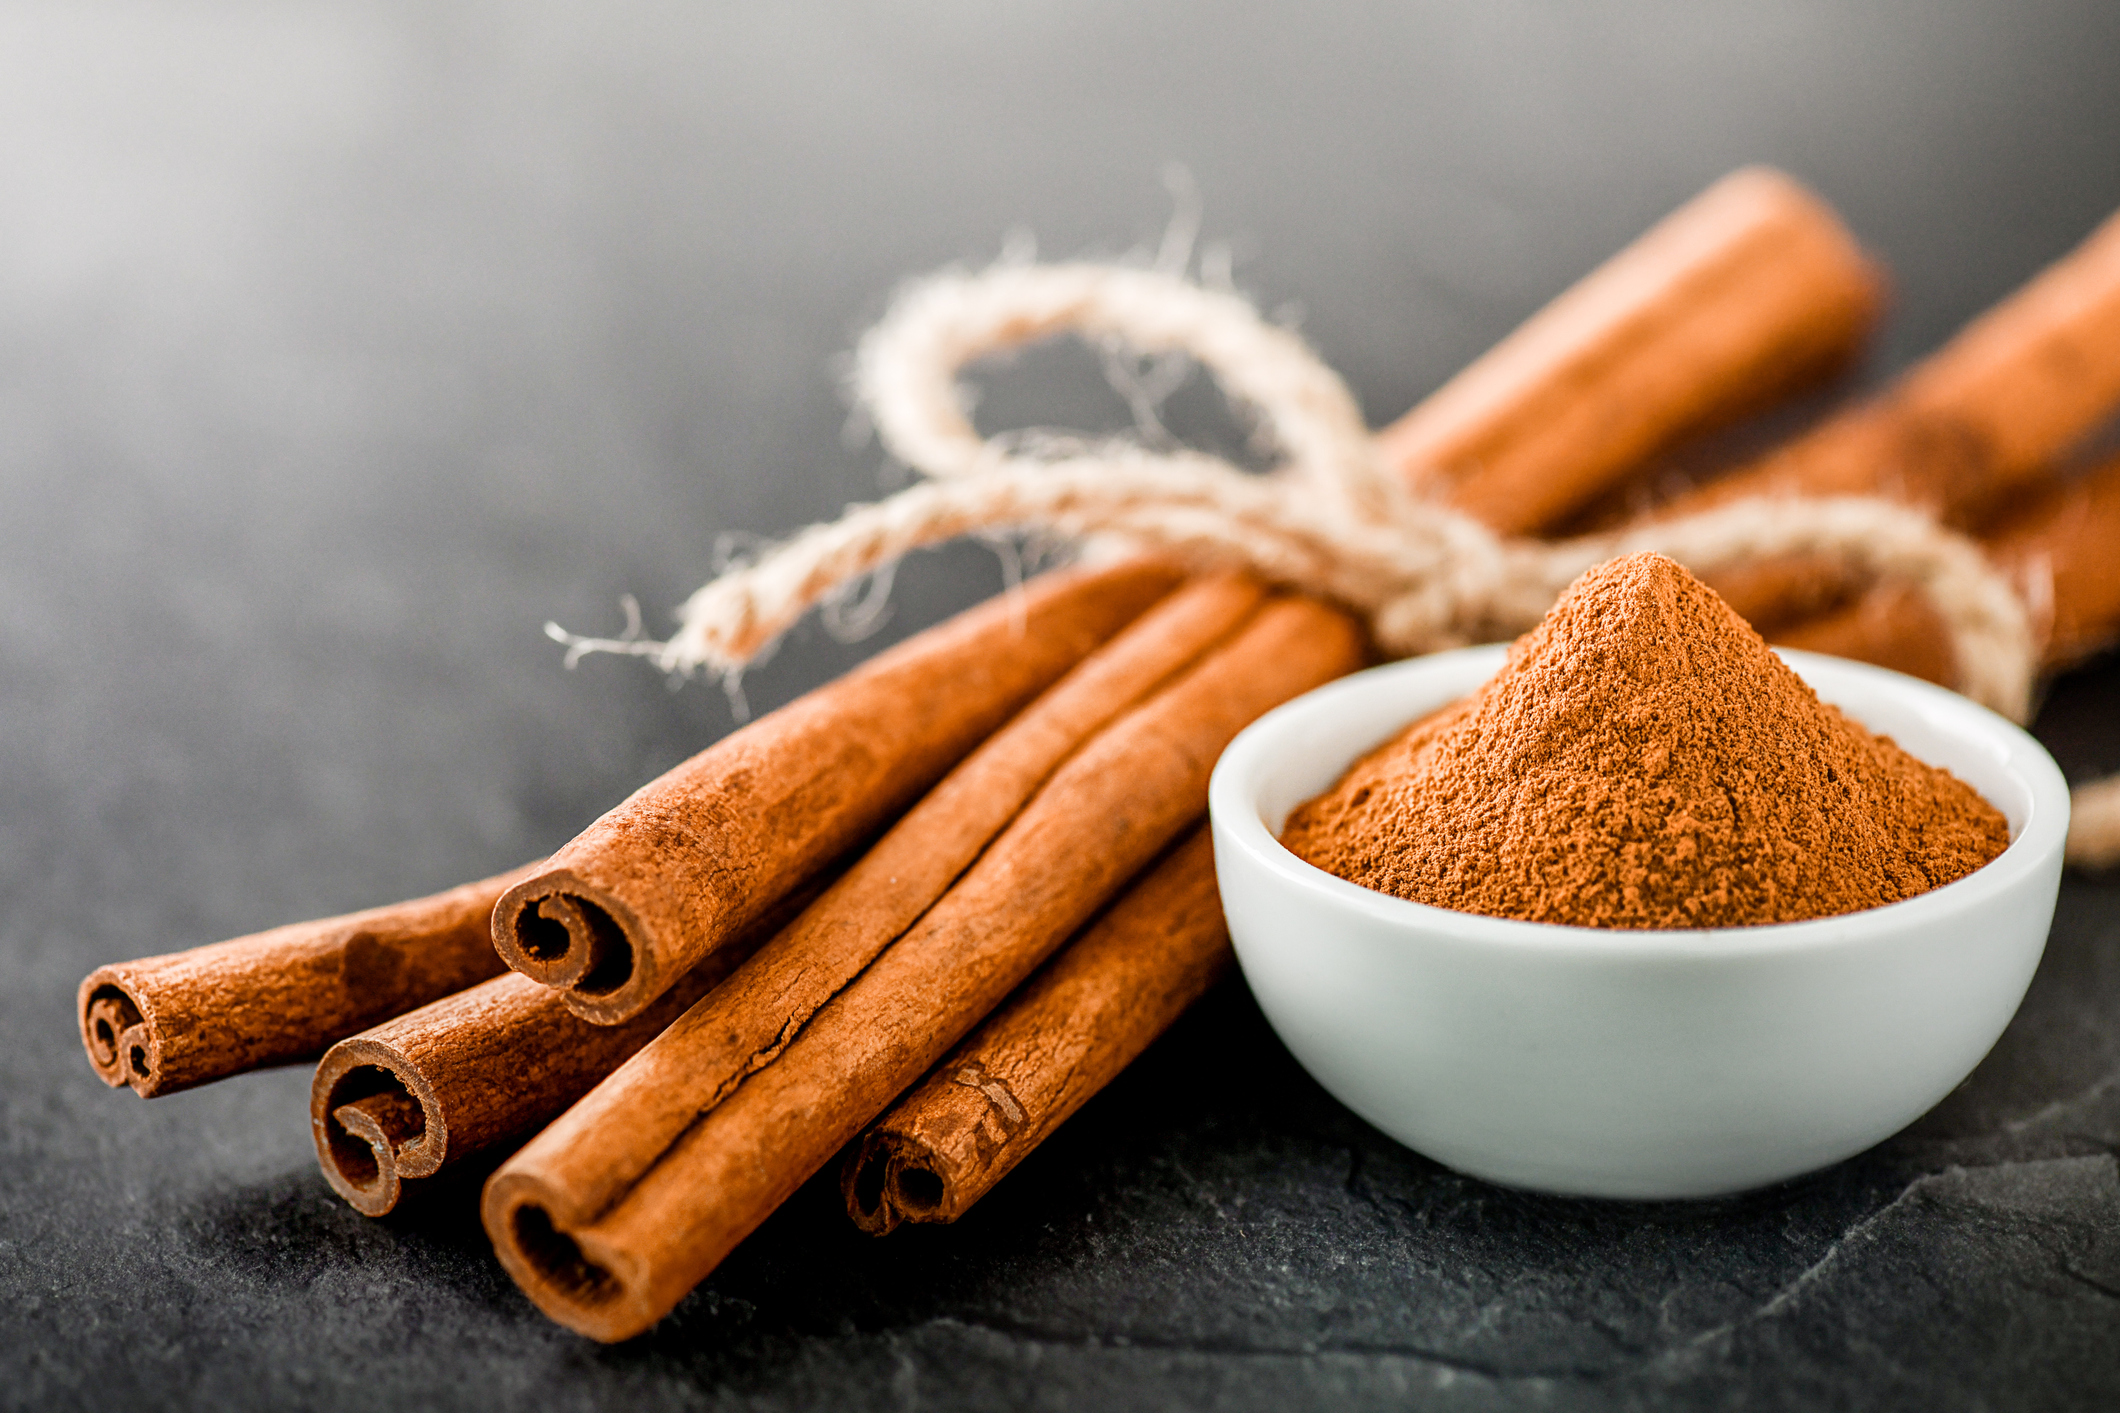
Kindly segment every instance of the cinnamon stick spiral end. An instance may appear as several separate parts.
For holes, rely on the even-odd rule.
[[[92,1069],[112,1088],[129,1086],[143,1097],[151,1097],[161,1089],[161,1043],[150,1013],[134,990],[128,988],[117,967],[103,967],[86,978],[79,987],[79,1014],[83,1041]]]
[[[434,1175],[443,1165],[448,1145],[447,1119],[430,1084],[407,1058],[377,1042],[356,1037],[333,1046],[319,1065],[311,1090],[312,1132],[323,1176],[340,1196],[364,1215],[380,1218],[399,1204],[407,1182]]]
[[[875,1129],[849,1150],[841,1171],[841,1190],[849,1215],[859,1229],[876,1236],[885,1235],[904,1222],[949,1222],[959,1215],[940,1155],[904,1135]]]
[[[575,1223],[565,1199],[529,1174],[502,1169],[487,1182],[480,1215],[499,1260],[517,1285],[547,1316],[578,1333],[608,1344],[640,1335],[660,1319],[684,1292],[684,1285],[658,1295],[642,1262],[615,1245],[600,1241],[593,1222]]]
[[[494,946],[509,968],[562,992],[570,1010],[595,1024],[617,1024],[631,1017],[659,993],[652,953],[633,944],[642,929],[624,903],[565,868],[550,868],[527,878],[504,893],[495,907],[492,926]]]

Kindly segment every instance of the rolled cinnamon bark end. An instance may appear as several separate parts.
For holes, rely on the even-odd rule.
[[[927,1145],[909,1137],[897,1126],[879,1126],[865,1134],[850,1152],[841,1173],[841,1190],[851,1221],[869,1235],[884,1236],[906,1221],[955,1221],[958,1211],[940,1215],[950,1193],[950,1185],[940,1170],[948,1161]]]
[[[128,1085],[144,1097],[168,1093],[264,1066],[309,1059],[351,1034],[490,977],[504,968],[491,945],[490,916],[497,898],[538,864],[428,897],[333,918],[298,924],[202,947],[98,968],[78,988],[78,1010],[84,1047],[96,1073],[113,1087]]]
[[[506,952],[506,962],[522,975],[547,987],[574,991],[586,1005],[628,986],[652,996],[659,992],[660,969],[654,952],[636,953],[630,937],[644,934],[646,926],[614,891],[601,889],[573,869],[552,867],[518,884],[498,901],[494,916],[495,944]]]
[[[815,1014],[940,898],[1057,770],[1099,732],[1186,670],[1252,619],[1268,596],[1262,585],[1244,575],[1199,577],[1168,596],[1078,664],[951,771],[828,889],[708,1001],[684,1014],[667,1040],[673,1045],[711,1036],[711,1054],[702,1054],[687,1072],[685,1088],[662,1096],[687,1113],[711,1108],[748,1076],[772,1062]]]
[[[1653,455],[1681,439],[1761,406],[1850,362],[1869,332],[1881,303],[1882,278],[1829,208],[1784,174],[1748,167],[1715,183],[1548,305],[1379,436],[1382,451],[1420,493],[1445,501],[1506,534],[1554,528]]]
[[[1104,568],[1055,573],[929,630],[730,736],[640,790],[559,851],[548,867],[511,889],[492,914],[493,944],[511,968],[560,990],[573,1013],[598,1024],[620,1024],[639,1013],[674,981],[911,802],[1018,709],[1178,584],[1182,572],[1167,562],[1140,560]]]
[[[321,1064],[312,1087],[312,1123],[324,1176],[336,1192],[365,1216],[380,1217],[398,1205],[405,1181],[437,1173],[448,1147],[446,1117],[439,1099],[413,1062],[387,1044],[355,1037],[332,1047]]]
[[[810,1175],[819,1169],[1202,814],[1212,763],[1239,728],[1281,701],[1361,665],[1366,643],[1347,616],[1310,600],[1279,598],[1184,674],[1104,729],[1061,767],[941,899],[808,1021],[777,1056],[716,1103],[701,1088],[718,1082],[726,1033],[680,1021],[500,1167],[488,1182],[481,1215],[504,1265],[539,1306],[563,1324],[603,1340],[631,1337],[659,1319]]]
[[[1756,495],[1882,495],[1920,507],[1953,524],[1971,525],[2008,494],[2048,481],[2056,462],[2120,407],[2120,216],[2114,216],[2072,251],[1966,327],[1879,397],[1836,416],[1779,451],[1672,500],[1659,514],[1680,515]]]
[[[160,1049],[152,1028],[146,1024],[139,1002],[104,971],[93,974],[83,984],[83,1039],[93,1069],[109,1086],[116,1087],[137,1080],[145,1081],[155,1072],[154,1051]]]
[[[1226,970],[1233,959],[1215,881],[1212,842],[1204,828],[1188,839],[1040,972],[865,1134],[842,1169],[842,1194],[855,1225],[880,1236],[903,1222],[952,1223],[1155,1040]]]
[[[680,1290],[666,1300],[656,1287],[651,1259],[621,1244],[610,1243],[571,1210],[564,1195],[532,1174],[503,1169],[487,1182],[482,1201],[482,1217],[497,1254],[508,1275],[545,1314],[568,1329],[604,1343],[618,1342],[644,1332],[672,1308],[686,1291]]]
[[[728,976],[813,888],[701,963],[630,1022],[613,1026],[595,1025],[572,1014],[557,991],[510,971],[338,1043],[321,1060],[311,1090],[312,1133],[322,1172],[334,1190],[365,1215],[382,1217],[396,1206],[410,1187],[465,1159],[519,1142],[566,1109]]]
[[[553,990],[510,972],[473,987],[334,1045],[319,1065],[311,1090],[312,1131],[321,1170],[335,1191],[365,1216],[381,1217],[398,1205],[408,1187],[452,1164],[521,1137],[562,1111],[649,1039],[705,987],[680,986],[632,1025],[599,1027],[573,1016]]]

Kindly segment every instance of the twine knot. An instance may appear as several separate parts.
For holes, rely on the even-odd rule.
[[[1751,561],[1798,554],[1826,559],[1858,584],[1892,575],[1914,582],[1932,601],[1956,648],[1960,691],[2019,721],[2029,712],[2037,646],[2027,606],[1970,541],[1906,507],[1868,498],[1754,500],[1621,531],[1557,542],[1502,538],[1458,511],[1417,500],[1384,463],[1347,385],[1295,333],[1266,321],[1244,298],[1158,270],[1088,263],[999,265],[977,273],[939,275],[906,287],[856,349],[855,391],[888,451],[926,478],[898,494],[803,531],[707,584],[681,608],[679,630],[666,641],[585,639],[551,630],[572,649],[646,655],[673,674],[708,669],[733,677],[815,605],[838,603],[864,578],[884,572],[907,552],[973,533],[1038,530],[1071,541],[1110,537],[1210,568],[1238,567],[1361,613],[1384,651],[1403,656],[1514,636],[1533,626],[1569,582],[1605,559],[1653,548],[1705,575]],[[1233,406],[1250,410],[1281,455],[1275,470],[1259,476],[1193,449],[1154,449],[1138,443],[982,438],[970,421],[957,379],[968,363],[1062,333],[1140,355],[1187,354],[1214,377]]]
[[[601,650],[646,657],[672,675],[713,669],[731,689],[811,607],[873,622],[901,556],[968,534],[1037,531],[1069,540],[1110,539],[1179,557],[1202,569],[1240,568],[1360,612],[1383,650],[1398,657],[1516,636],[1535,625],[1568,584],[1599,562],[1648,549],[1662,552],[1703,576],[1784,555],[1824,560],[1857,586],[1889,577],[1910,581],[1929,598],[1951,640],[1961,692],[2020,723],[2029,717],[2039,648],[2029,607],[1972,542],[1905,505],[1864,497],[1755,499],[1606,534],[1553,542],[1502,538],[1462,513],[1415,498],[1384,464],[1347,385],[1295,333],[1268,322],[1243,298],[1160,270],[1075,263],[998,265],[979,273],[939,275],[907,286],[857,347],[855,391],[888,450],[927,480],[795,535],[714,579],[681,606],[678,630],[665,642],[645,639],[634,607],[620,638],[586,638],[547,624],[570,658]],[[1208,370],[1234,405],[1253,411],[1282,455],[1276,470],[1259,476],[1192,449],[1153,450],[1136,442],[980,437],[967,415],[957,376],[972,361],[1062,333],[1145,356],[1184,353]],[[2120,777],[2077,789],[2068,857],[2088,867],[2120,863]],[[872,590],[849,610],[853,590],[865,580]]]

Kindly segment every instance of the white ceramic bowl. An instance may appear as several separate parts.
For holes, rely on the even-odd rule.
[[[1215,768],[1210,794],[1219,887],[1242,970],[1268,1019],[1299,1061],[1335,1096],[1392,1137],[1455,1169],[1504,1184],[1569,1194],[1636,1199],[1710,1196],[1777,1182],[1850,1156],[1896,1132],[1948,1094],[1986,1054],[2017,1008],[2043,950],[2057,891],[2070,803],[2052,758],[2024,731],[1956,694],[1884,669],[1797,651],[1783,656],[1823,699],[1971,784],[2007,815],[2013,842],[1997,860],[1961,881],[1885,908],[1799,923],[1717,930],[1623,932],[1493,919],[1400,900],[1331,876],[1276,842],[1288,812],[1333,784],[1351,762],[1415,718],[1471,692],[1501,667],[1505,649],[1492,646],[1436,655],[1359,673],[1282,706],[1239,734]]]

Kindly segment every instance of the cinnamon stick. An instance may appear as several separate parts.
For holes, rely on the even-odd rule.
[[[1054,574],[933,628],[712,746],[638,791],[509,890],[493,912],[493,944],[510,967],[560,991],[570,1011],[597,1024],[617,1024],[637,1015],[683,974],[906,805],[1037,693],[1177,584],[1180,571],[1160,562],[1135,561],[1099,570]]]
[[[706,990],[690,979],[717,971],[736,949],[724,948],[627,1024],[598,1026],[573,1015],[556,992],[515,972],[504,973],[335,1044],[319,1064],[311,1089],[312,1134],[323,1174],[334,1190],[364,1216],[386,1216],[406,1194],[445,1168],[526,1134],[554,1117],[655,1036]]]
[[[2050,672],[2064,669],[2120,641],[2120,458],[2111,459],[2089,473],[2046,490],[1997,527],[1985,543],[1991,559],[2027,592],[2047,627],[2041,663]],[[1905,585],[1883,584],[1844,608],[1788,627],[1772,636],[1783,645],[1861,659],[1947,684],[1956,679],[1957,663],[1941,623],[1925,597]]]
[[[505,1267],[538,1305],[564,1325],[603,1340],[624,1339],[651,1326],[783,1200],[986,1014],[1202,812],[1212,762],[1236,731],[1270,706],[1361,664],[1362,634],[1346,616],[1307,599],[1274,600],[1234,637],[1104,730],[1059,768],[988,849],[923,917],[815,1014],[775,1058],[702,1113],[726,1064],[713,1058],[722,1037],[680,1021],[500,1167],[486,1186],[482,1216]]]
[[[313,1057],[348,1035],[486,979],[504,968],[490,941],[490,913],[503,891],[541,867],[535,864],[432,896],[328,919],[296,924],[189,950],[100,967],[82,981],[77,997],[82,1037],[92,1068],[110,1086],[128,1085],[144,1098],[170,1093],[253,1069]]]
[[[1233,958],[1216,886],[1211,838],[1203,827],[1057,956],[864,1135],[843,1166],[841,1185],[849,1214],[861,1229],[881,1236],[903,1222],[953,1222],[1152,1042],[1227,969]]]
[[[2120,642],[2120,457],[2114,457],[2087,473],[2047,492],[1998,525],[1986,541],[1989,554],[2004,571],[2029,590],[2035,604],[2045,609],[2046,635],[2042,662],[2051,671],[2071,666]]]
[[[1754,408],[1853,359],[1881,305],[1881,278],[1827,206],[1779,171],[1756,167],[1737,171],[1711,186],[1564,293],[1378,436],[1384,454],[1424,494],[1444,501],[1506,534],[1550,530],[1650,457],[1684,437]]]
[[[1232,958],[1214,874],[1211,843],[1204,829],[1179,847],[1051,962],[850,1149],[841,1172],[842,1197],[856,1226],[880,1236],[904,1221],[953,1222],[1152,1042],[1222,973]],[[1463,701],[1435,711],[1407,730],[1425,729],[1463,712]]]
[[[1875,495],[1898,499],[1961,527],[1974,524],[2011,496],[2050,482],[2057,460],[2120,407],[2120,216],[2114,216],[2066,256],[1976,320],[1880,396],[1832,418],[1771,455],[1677,497],[1655,512],[1660,516],[1698,512],[1745,497]],[[1843,604],[1850,587],[1825,563],[1797,555],[1719,572],[1708,581],[1747,620],[1770,636]],[[1856,605],[1855,616],[1891,617],[1912,601]]]
[[[348,1040],[327,1055],[312,1090],[313,1127],[326,1177],[358,1210],[378,1216],[395,1204],[401,1184],[546,1123],[733,972],[684,1024],[717,1037],[719,1072],[693,1071],[705,1108],[778,1053],[802,1024],[938,898],[1060,763],[1100,728],[1161,686],[1254,613],[1265,593],[1254,581],[1226,575],[1185,585],[1092,653],[958,766],[745,966],[736,967],[754,948],[721,947],[639,1016],[616,1027],[591,1024],[568,1011],[559,993],[514,973]]]
[[[358,1212],[379,1218],[445,1168],[520,1140],[555,1117],[728,976],[771,934],[764,924],[715,952],[631,1021],[615,1026],[594,1025],[570,1013],[558,993],[510,970],[337,1043],[321,1059],[311,1089],[312,1135],[324,1177]],[[795,909],[786,905],[766,922],[783,922]]]
[[[1771,455],[1678,497],[1660,512],[1678,515],[1758,495],[1885,495],[1960,524],[2014,490],[2049,478],[2055,460],[2103,422],[2120,403],[2120,214],[2104,222],[2083,243],[1977,319],[1878,397],[1835,417]]]
[[[1776,645],[1860,660],[1947,686],[1957,681],[1957,661],[1945,626],[1922,591],[1902,582],[1884,582],[1845,605],[1773,631],[1769,637]]]

